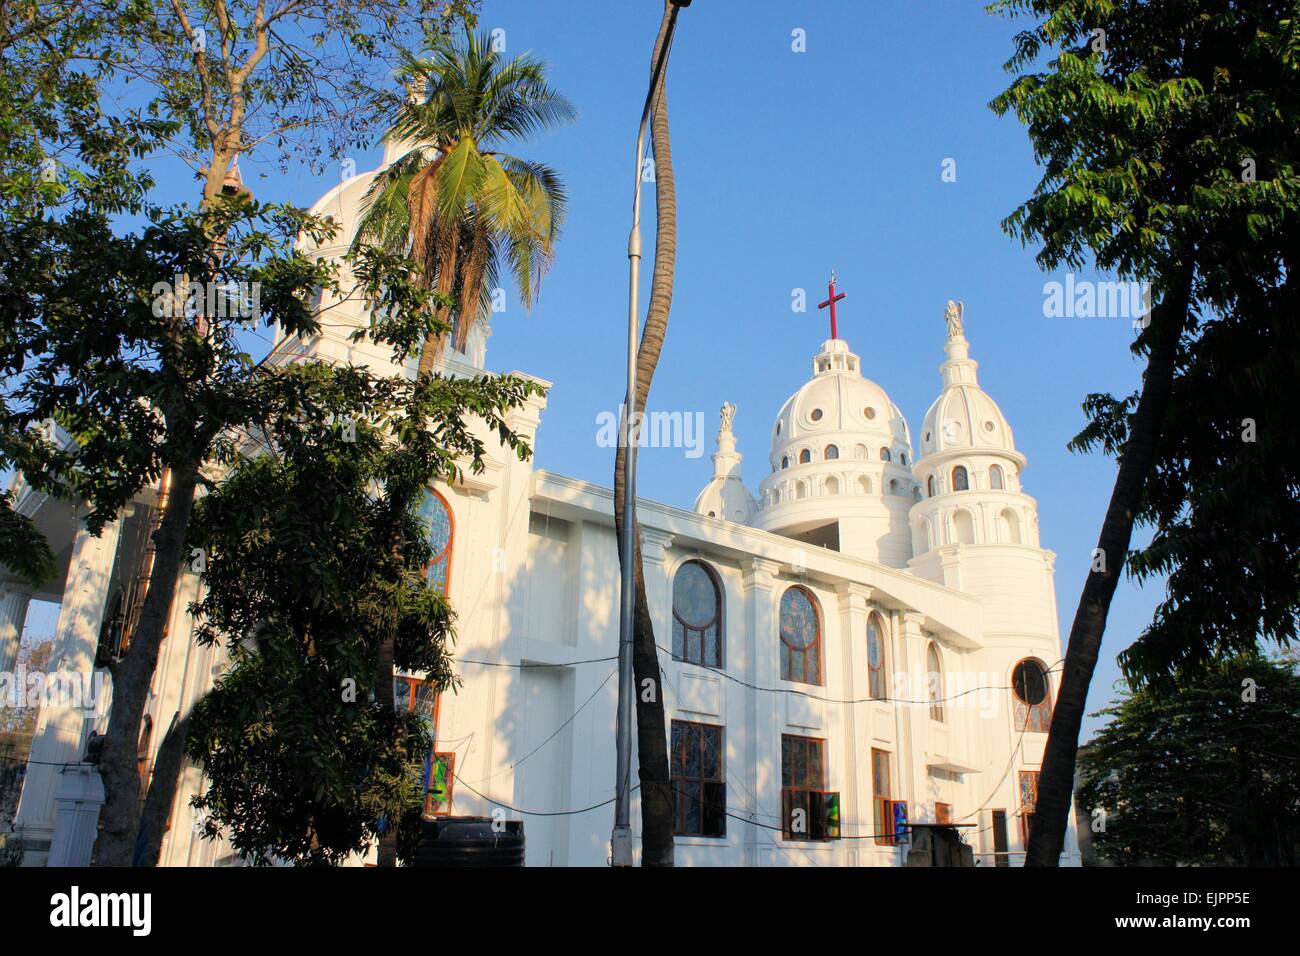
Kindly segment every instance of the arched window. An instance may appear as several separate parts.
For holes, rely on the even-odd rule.
[[[928,645],[926,658],[927,666],[927,698],[929,702],[929,711],[931,719],[940,722],[944,721],[943,698],[943,679],[939,652],[936,644],[932,642]]]
[[[795,491],[795,495],[796,499],[803,499],[807,497],[808,491],[807,484],[802,481],[796,482]]]
[[[888,486],[890,495],[900,495],[903,493],[902,488],[898,479],[891,479]]]
[[[929,497],[934,497],[936,493],[935,477],[931,474],[927,479],[927,488]]]
[[[975,540],[974,522],[970,513],[962,509],[958,509],[953,515],[953,522],[956,544],[973,544]]]
[[[821,645],[820,618],[814,598],[807,590],[799,586],[791,586],[782,596],[780,607],[781,678],[787,681],[818,685],[822,684],[820,649]]]
[[[997,464],[991,466],[990,471],[990,488],[993,490],[1004,490],[1005,485],[1003,469]]]
[[[900,453],[900,463],[905,466],[907,465],[907,458],[906,453]]]
[[[454,524],[451,511],[445,499],[438,492],[428,489],[420,506],[419,515],[429,529],[430,560],[425,569],[426,583],[446,594],[449,584],[449,575],[454,532]]]
[[[969,481],[967,469],[963,466],[959,465],[952,470],[952,490],[955,492],[969,490]]]
[[[799,454],[799,463],[809,463],[811,460],[811,453],[809,449],[803,449]]]
[[[838,460],[839,456],[839,452],[837,446],[832,444],[827,446],[824,450],[824,460]]]
[[[789,467],[789,460],[788,456],[783,456],[781,463],[781,468],[785,469]]]
[[[881,447],[879,451],[880,460],[887,462],[891,461],[891,454],[888,447]]]
[[[1018,662],[1012,673],[1012,689],[1016,731],[1046,733],[1050,727],[1051,713],[1050,687],[1046,670],[1041,661],[1031,658]]]
[[[861,460],[866,460],[869,454],[867,446],[860,444],[856,444],[854,451],[854,458]]]
[[[862,494],[871,494],[871,484],[870,479],[867,475],[862,475],[857,478],[858,492]]]
[[[883,700],[888,698],[885,665],[884,633],[880,616],[874,612],[869,615],[867,623],[867,656],[869,683],[869,694],[872,699]]]
[[[837,478],[833,476],[831,476],[826,479],[824,487],[826,495],[837,495],[840,493],[839,482]]]
[[[711,667],[722,667],[722,615],[721,590],[716,575],[708,565],[696,560],[690,560],[681,565],[674,577],[672,651],[674,659]]]

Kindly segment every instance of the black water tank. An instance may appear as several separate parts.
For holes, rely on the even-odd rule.
[[[413,866],[442,866],[523,867],[525,858],[525,843],[523,821],[504,821],[495,825],[492,819],[484,817],[440,817],[422,822],[421,837],[416,850]]]

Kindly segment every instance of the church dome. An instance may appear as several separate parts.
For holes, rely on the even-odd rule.
[[[860,359],[842,339],[832,339],[823,343],[822,350],[813,360],[813,377],[789,398],[779,412],[772,430],[770,466],[777,471],[799,464],[806,450],[810,460],[821,460],[828,447],[834,447],[839,458],[896,460],[905,465],[910,453],[910,434],[902,413],[878,384],[862,376]],[[888,449],[889,457],[882,455],[881,449]]]
[[[899,568],[911,557],[906,521],[907,512],[920,493],[912,468],[912,453],[909,430],[902,413],[879,384],[863,377],[860,359],[841,338],[826,340],[812,362],[812,377],[784,403],[771,430],[770,473],[762,480],[753,526],[803,541]]]
[[[939,367],[944,387],[924,416],[920,436],[920,452],[922,459],[940,455],[965,453],[1003,455],[1018,459],[1012,429],[997,403],[979,385],[975,374],[979,364],[969,357],[969,345],[958,318],[950,330],[945,346],[946,359]]]

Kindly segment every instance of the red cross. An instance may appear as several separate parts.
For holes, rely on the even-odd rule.
[[[828,286],[828,299],[818,305],[819,309],[829,308],[830,316],[831,338],[837,340],[836,302],[846,297],[845,293],[836,294],[836,278],[833,271]]]

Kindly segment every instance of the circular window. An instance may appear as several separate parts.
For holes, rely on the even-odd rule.
[[[985,430],[989,432],[993,432],[995,428],[994,422],[990,421],[985,421],[984,426]]]
[[[1013,673],[1013,690],[1018,700],[1030,706],[1035,706],[1043,702],[1047,696],[1047,677],[1042,665],[1034,660],[1025,660],[1018,664]]]
[[[866,407],[864,410],[864,414],[865,418],[869,420],[873,420],[876,416],[876,410],[871,407]]]
[[[811,414],[811,420],[815,422],[820,421],[823,416],[823,413],[821,409],[814,409]]]

